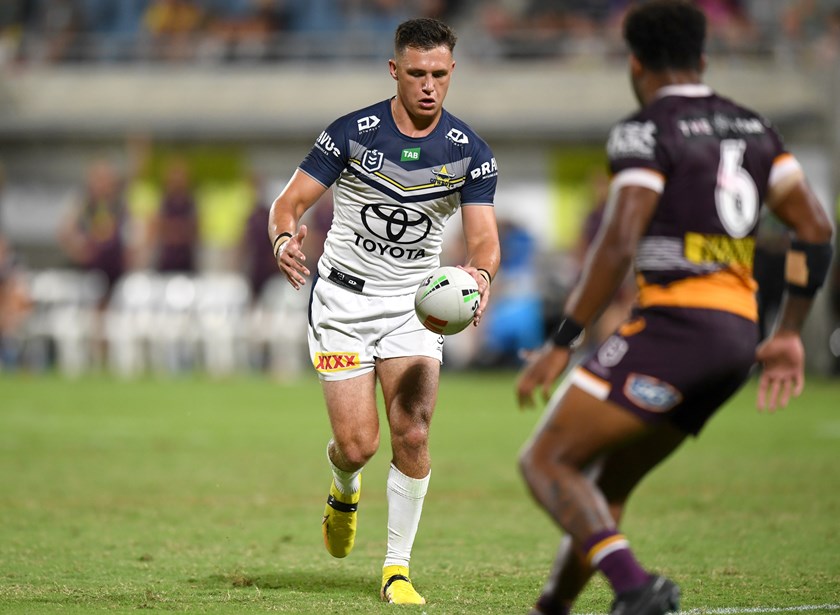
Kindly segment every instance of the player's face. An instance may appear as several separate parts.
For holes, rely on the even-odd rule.
[[[424,50],[408,47],[394,59],[389,62],[392,77],[397,81],[397,95],[398,101],[412,118],[423,120],[432,120],[440,114],[449,86],[451,74],[455,65],[451,52],[445,45],[429,50]]]

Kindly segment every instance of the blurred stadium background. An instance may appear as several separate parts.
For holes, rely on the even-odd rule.
[[[492,145],[501,170],[496,208],[503,232],[504,264],[485,327],[452,339],[446,354],[450,369],[515,364],[517,347],[537,344],[556,317],[595,225],[605,183],[604,141],[610,124],[636,109],[628,85],[619,26],[627,1],[449,0],[1,0],[0,11],[0,370],[58,370],[71,376],[100,369],[130,377],[152,372],[226,374],[258,370],[289,377],[305,370],[305,297],[271,276],[273,261],[265,231],[266,209],[323,128],[341,114],[392,95],[395,87],[387,72],[394,26],[407,17],[425,15],[444,18],[458,30],[457,67],[446,107],[469,122]],[[836,0],[698,0],[711,20],[709,85],[767,115],[781,130],[835,221],[840,211],[840,2]],[[840,374],[840,278],[837,266],[805,332],[811,370],[823,374]],[[761,223],[759,271],[777,272],[787,238],[769,218]],[[309,213],[311,263],[329,222],[330,202]],[[449,230],[447,262],[459,262],[457,222]],[[765,285],[767,312],[772,315],[775,290]]]

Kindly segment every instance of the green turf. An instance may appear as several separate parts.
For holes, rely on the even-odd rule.
[[[329,479],[323,452],[329,430],[317,381],[309,377],[293,385],[254,379],[217,382],[202,379],[122,382],[106,378],[63,379],[4,375],[0,385],[0,613],[178,612],[193,613],[391,613],[394,608],[378,602],[378,581],[385,545],[385,479],[389,457],[387,437],[367,471],[356,551],[346,560],[332,560],[322,546],[319,524]],[[768,417],[753,410],[754,386],[748,386],[709,426],[700,439],[690,442],[644,483],[631,504],[624,528],[643,563],[675,578],[682,585],[686,610],[840,604],[840,382],[812,380],[792,408]],[[539,591],[560,535],[526,495],[516,471],[516,454],[539,415],[519,412],[513,404],[513,373],[479,375],[445,374],[432,433],[433,476],[413,557],[412,577],[430,604],[406,611],[433,614],[524,613]],[[611,598],[605,583],[597,579],[578,602],[580,613],[606,612]]]

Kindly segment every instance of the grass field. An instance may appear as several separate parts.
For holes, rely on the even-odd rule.
[[[389,458],[387,437],[366,472],[356,550],[347,560],[332,560],[323,548],[319,527],[329,478],[324,455],[328,426],[317,382],[311,377],[290,385],[256,379],[216,382],[203,379],[121,382],[103,377],[78,380],[0,375],[0,612],[27,614],[155,611],[197,613],[383,614],[394,609],[378,601],[378,583],[385,542],[385,479]],[[624,528],[642,561],[681,583],[684,608],[695,612],[742,613],[822,605],[810,613],[840,611],[840,383],[812,379],[793,407],[770,417],[755,413],[753,384],[747,387],[705,430],[644,483],[631,504]],[[520,413],[513,404],[513,374],[445,374],[432,432],[433,474],[412,562],[412,577],[430,604],[407,611],[432,614],[524,614],[539,590],[560,537],[527,496],[516,470],[516,453],[538,419],[538,413]],[[579,600],[580,613],[606,613],[612,597],[599,578]]]

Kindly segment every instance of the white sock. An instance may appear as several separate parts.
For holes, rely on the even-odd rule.
[[[359,491],[361,482],[359,476],[363,468],[350,472],[342,470],[334,465],[329,455],[329,447],[332,442],[331,440],[327,447],[327,458],[333,474],[336,487],[344,495],[355,493]]]
[[[408,567],[414,540],[418,529],[424,498],[426,494],[430,477],[430,473],[422,479],[417,479],[406,476],[391,463],[387,483],[388,517],[388,535],[386,556],[384,566],[397,565]]]

